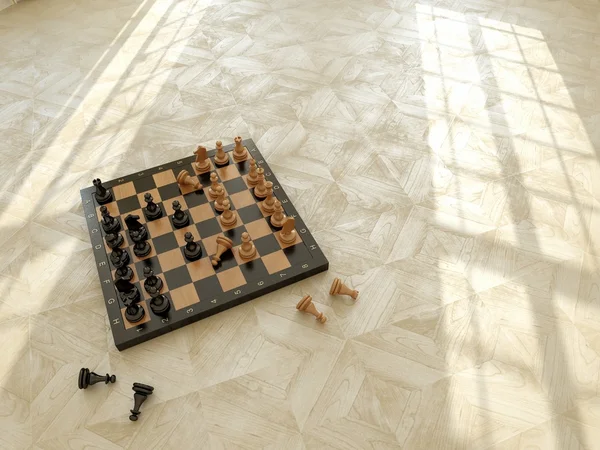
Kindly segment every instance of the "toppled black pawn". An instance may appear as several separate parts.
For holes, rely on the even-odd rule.
[[[140,383],[134,383],[132,389],[135,393],[134,396],[134,406],[132,410],[130,410],[131,414],[128,418],[132,421],[137,421],[140,413],[139,409],[145,401],[149,395],[153,393],[154,387]]]
[[[148,292],[152,297],[150,303],[150,307],[154,314],[161,316],[166,315],[170,309],[170,303],[168,299],[165,295],[158,293],[155,287],[150,287]]]
[[[147,292],[150,293],[149,288],[155,288],[159,293],[163,286],[163,280],[154,274],[152,269],[147,265],[144,269],[144,277],[145,275],[144,287]]]
[[[133,284],[129,281],[121,278],[115,281],[115,286],[119,292],[120,296],[124,303],[128,302],[133,303],[139,301],[140,297],[140,292],[136,285]]]
[[[142,320],[145,315],[145,311],[143,307],[138,303],[133,301],[129,300],[124,300],[124,304],[126,305],[125,316],[128,322],[132,323],[136,323]]]
[[[106,206],[100,206],[100,210],[102,217],[101,223],[103,230],[107,233],[115,233],[119,231],[121,227],[119,221],[110,214]]]
[[[191,261],[194,261],[198,259],[202,256],[202,249],[200,245],[194,241],[194,238],[191,232],[186,232],[184,236],[184,240],[186,241],[186,245],[184,249],[184,254],[187,259]]]
[[[105,236],[107,246],[111,249],[114,249],[119,247],[123,244],[124,240],[123,236],[119,233],[115,234],[111,233]]]
[[[116,376],[107,374],[104,377],[91,371],[87,368],[81,368],[79,373],[78,384],[79,389],[87,389],[87,387],[95,384],[100,382],[104,382],[105,384],[112,383],[116,383]]]
[[[133,250],[136,256],[141,258],[148,255],[151,251],[151,247],[149,243],[146,239],[146,237],[141,234],[140,231],[130,231],[130,235],[135,244]]]
[[[189,216],[186,212],[181,210],[181,205],[179,201],[175,200],[172,203],[173,211],[174,209],[173,222],[174,227],[179,229],[184,227],[188,225],[190,221]]]
[[[122,279],[127,281],[131,281],[131,278],[132,280],[134,274],[132,268],[129,266],[124,266],[122,267],[117,269],[115,273],[117,277],[117,279]]]
[[[133,239],[132,233],[137,231],[141,238],[147,238],[148,235],[146,227],[141,223],[139,221],[140,217],[137,215],[130,214],[125,217],[125,222],[130,235]]]
[[[105,204],[111,202],[113,199],[112,193],[103,186],[100,179],[94,179],[93,184],[96,189],[95,194],[94,193],[96,199],[99,204]]]
[[[160,218],[162,215],[162,211],[160,207],[155,203],[154,203],[152,195],[149,193],[144,194],[144,198],[147,204],[145,210],[146,215],[147,219],[151,221]]]
[[[115,268],[119,269],[125,266],[129,263],[130,258],[128,253],[122,249],[116,246],[111,253],[110,257],[111,261]]]

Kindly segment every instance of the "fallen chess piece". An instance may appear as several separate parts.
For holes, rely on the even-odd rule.
[[[155,203],[154,203],[152,195],[149,193],[145,193],[144,199],[147,204],[145,210],[147,219],[150,221],[158,219],[162,216],[162,211],[160,207]]]
[[[290,244],[295,242],[297,234],[295,228],[295,219],[292,217],[287,217],[284,222],[279,236],[281,241],[286,244]]]
[[[113,199],[112,193],[103,186],[101,180],[98,178],[93,180],[93,185],[96,189],[95,194],[94,193],[96,199],[99,204],[105,204],[111,202]]]
[[[195,180],[191,177],[188,171],[184,169],[180,171],[178,175],[176,180],[178,184],[182,187],[189,186],[191,186],[196,190],[200,189],[201,185],[199,181],[197,179]]]
[[[250,236],[248,232],[243,232],[241,237],[242,243],[239,249],[238,253],[240,257],[244,260],[250,260],[255,257],[257,252],[254,244],[251,240]]]
[[[359,292],[356,290],[351,289],[344,285],[339,278],[335,278],[331,286],[329,294],[332,295],[347,295],[351,297],[355,300],[357,299]]]
[[[318,311],[312,302],[312,297],[309,295],[305,295],[298,303],[296,307],[299,311],[307,312],[315,316],[318,321],[323,324],[328,320],[322,313]]]
[[[223,146],[221,141],[217,141],[215,145],[216,145],[216,153],[214,157],[214,160],[217,165],[224,165],[228,164],[229,160],[229,159],[227,155],[224,151]]]
[[[92,372],[87,368],[81,368],[79,373],[78,384],[79,389],[87,389],[88,387],[97,383],[104,382],[105,384],[112,383],[116,383],[116,376],[107,374],[104,376]]]
[[[235,145],[233,153],[233,157],[234,161],[239,162],[240,162],[246,159],[248,155],[248,152],[245,146],[243,146],[242,140],[242,136],[236,136],[234,139]]]
[[[140,414],[139,410],[143,403],[146,401],[147,397],[153,393],[154,387],[137,382],[133,384],[132,390],[135,392],[134,397],[134,406],[132,410],[130,410],[131,414],[128,418],[132,421],[137,421]]]
[[[224,252],[232,249],[233,245],[233,241],[228,238],[223,236],[219,236],[216,240],[217,247],[216,254],[212,256],[211,262],[213,266],[217,266],[221,260],[221,257]]]
[[[196,156],[196,160],[193,164],[197,172],[202,173],[206,172],[210,170],[210,161],[207,156],[207,149],[202,146],[198,146],[194,153]]]

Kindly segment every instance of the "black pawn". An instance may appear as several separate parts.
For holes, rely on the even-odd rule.
[[[160,218],[162,215],[162,210],[157,204],[153,202],[153,196],[149,193],[144,194],[144,198],[147,204],[146,207],[146,217],[150,220],[154,220]]]
[[[121,227],[119,222],[115,217],[111,216],[106,206],[100,206],[100,210],[102,217],[101,225],[103,229],[106,233],[115,233],[119,231]]]
[[[140,233],[140,231],[131,231],[130,235],[135,244],[133,249],[136,256],[141,257],[147,256],[151,251],[151,247],[145,236]]]
[[[137,421],[140,413],[139,409],[145,401],[149,395],[153,393],[154,388],[151,386],[139,383],[134,383],[132,389],[135,392],[134,397],[134,408],[129,412],[133,413],[128,417],[132,421]]]
[[[100,382],[104,382],[106,384],[111,383],[115,383],[116,379],[116,376],[107,374],[104,376],[99,375],[93,372],[90,372],[88,368],[81,368],[79,373],[78,384],[79,389],[87,389],[87,387],[95,384]]]
[[[93,184],[96,189],[95,194],[96,199],[99,204],[105,204],[111,202],[113,199],[112,193],[108,190],[102,186],[102,183],[100,179],[94,179]]]
[[[124,240],[123,236],[120,234],[115,234],[111,233],[106,235],[106,242],[107,246],[111,249],[114,249],[119,247],[123,244]]]
[[[143,307],[141,307],[139,303],[134,302],[128,299],[129,300],[124,300],[124,304],[126,305],[125,316],[128,322],[133,323],[139,322],[143,319],[145,315],[145,311]]]
[[[184,250],[185,257],[189,260],[192,261],[199,259],[202,255],[202,250],[200,245],[194,242],[193,236],[190,232],[186,232],[184,236],[186,243]]]
[[[145,275],[144,287],[147,292],[150,293],[149,288],[155,288],[158,293],[163,288],[163,283],[162,279],[155,275],[150,266],[145,266],[144,269],[144,277]]]
[[[152,296],[150,303],[150,307],[154,314],[161,316],[166,315],[170,309],[170,304],[168,299],[165,295],[161,294],[152,286],[147,292]]]
[[[131,278],[132,280],[134,274],[132,268],[129,266],[124,266],[116,270],[116,275],[118,279],[122,279],[126,281],[131,281]]]
[[[181,204],[176,200],[172,201],[172,206],[174,210],[173,220],[173,224],[177,229],[182,228],[188,225],[190,221],[187,213],[181,210]]]
[[[119,269],[125,266],[129,263],[129,254],[121,248],[115,247],[111,253],[110,257],[111,261],[115,268]]]

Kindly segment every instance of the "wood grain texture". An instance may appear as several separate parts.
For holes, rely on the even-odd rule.
[[[107,0],[31,0],[0,11],[0,257],[0,449],[189,449],[403,449],[586,450],[600,448],[600,237],[600,125],[598,83],[600,76],[600,5],[585,0],[532,1],[265,0]],[[95,177],[108,180],[191,155],[199,145],[232,144],[236,135],[254,140],[328,257],[331,270],[121,353],[114,349],[78,192]],[[135,427],[128,419],[134,380],[156,387]],[[117,374],[117,384],[77,390],[76,379],[80,367]],[[295,309],[298,299],[308,294],[328,319],[324,325]],[[357,300],[328,294],[335,277],[361,293]]]

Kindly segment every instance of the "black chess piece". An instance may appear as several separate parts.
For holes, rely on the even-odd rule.
[[[115,273],[118,279],[122,279],[126,281],[131,281],[131,278],[132,280],[134,274],[132,268],[129,266],[125,266],[118,268]]]
[[[111,261],[115,268],[119,269],[128,264],[130,259],[128,253],[122,249],[116,246],[111,253],[110,257]]]
[[[79,389],[87,389],[87,387],[95,384],[100,382],[104,382],[105,384],[112,383],[116,383],[116,376],[107,374],[104,376],[99,375],[94,372],[90,372],[89,368],[81,368],[79,373],[78,384]]]
[[[175,200],[171,203],[174,210],[173,220],[173,224],[176,228],[180,229],[188,225],[190,221],[189,216],[187,212],[181,210],[181,205],[179,201]]]
[[[139,409],[145,401],[149,395],[153,393],[154,387],[140,383],[133,383],[132,390],[135,392],[134,397],[134,406],[132,410],[130,410],[131,414],[128,418],[132,421],[137,421],[140,413]]]
[[[111,233],[105,236],[107,246],[111,249],[114,249],[119,247],[123,244],[124,240],[123,236],[119,233],[115,234]]]
[[[113,198],[111,191],[106,189],[102,184],[101,179],[93,179],[93,185],[95,186],[96,190],[94,194],[96,199],[99,204],[105,204],[111,202]]]
[[[115,281],[115,286],[119,292],[123,302],[131,302],[131,303],[139,301],[140,297],[140,292],[136,285],[127,280],[123,279],[119,279]]]
[[[186,245],[184,249],[184,254],[187,259],[191,261],[194,261],[198,259],[202,256],[202,249],[200,245],[194,241],[192,233],[186,232],[184,236],[185,242],[186,240]]]
[[[144,287],[147,292],[150,293],[149,289],[150,287],[155,288],[159,293],[163,286],[163,280],[154,274],[152,269],[147,265],[144,269],[144,277],[145,275]]]
[[[140,258],[148,255],[151,251],[151,247],[145,236],[141,236],[140,231],[130,231],[130,235],[135,244],[133,250],[136,256]]]
[[[144,198],[147,204],[145,210],[146,215],[147,219],[151,221],[160,218],[162,215],[162,211],[160,207],[155,203],[154,203],[152,195],[149,193],[144,194]]]
[[[101,224],[103,229],[106,233],[116,233],[120,230],[121,226],[118,220],[111,215],[105,205],[100,207],[100,211],[102,216]]]
[[[148,234],[146,227],[141,223],[139,221],[140,217],[137,215],[130,214],[125,217],[125,222],[130,235],[133,239],[132,232],[138,232],[141,237],[145,239],[147,238]]]
[[[136,323],[140,321],[144,318],[145,314],[145,310],[140,304],[129,299],[123,301],[126,307],[125,316],[128,322],[132,323]]]
[[[170,309],[170,303],[168,299],[165,295],[159,293],[154,287],[149,287],[148,292],[152,297],[150,303],[150,307],[154,314],[161,316],[166,315]]]

